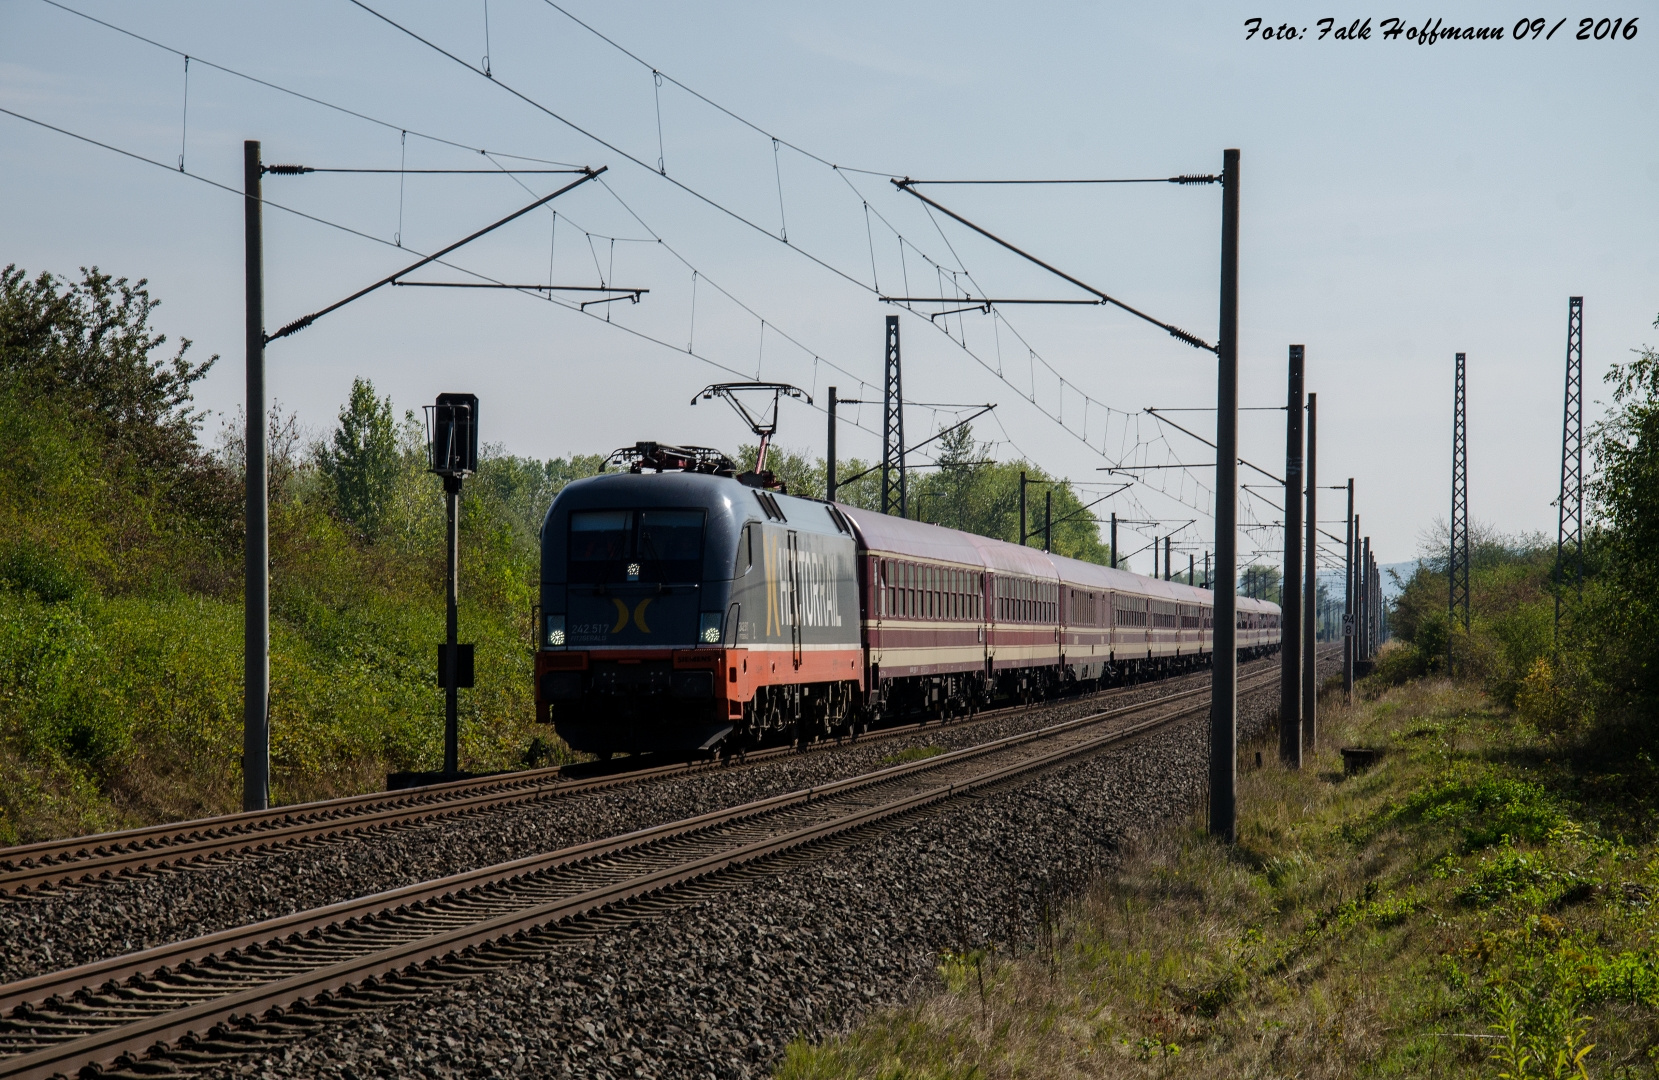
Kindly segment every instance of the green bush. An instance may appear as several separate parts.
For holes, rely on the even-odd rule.
[[[189,390],[208,366],[191,364],[147,326],[155,305],[143,288],[88,270],[78,283],[7,269],[0,277],[0,409],[8,418],[13,458],[0,477],[0,843],[236,809],[240,801],[243,623],[240,589],[242,446],[238,432],[226,432],[216,453],[200,446]],[[444,696],[435,687],[436,646],[444,636],[445,525],[441,485],[425,471],[423,432],[411,415],[393,426],[391,406],[359,379],[334,439],[308,452],[299,445],[294,423],[274,413],[270,421],[271,701],[273,796],[288,802],[380,787],[387,772],[439,766]],[[489,446],[461,501],[461,638],[477,645],[477,687],[462,695],[462,768],[481,771],[568,760],[568,750],[533,720],[529,611],[538,591],[540,518],[563,483],[598,470],[599,458],[526,461]]]

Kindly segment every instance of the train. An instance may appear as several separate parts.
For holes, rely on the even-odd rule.
[[[573,750],[596,755],[732,753],[767,743],[843,737],[907,717],[950,719],[1000,703],[1021,703],[1188,672],[1210,665],[1213,601],[1210,591],[850,505],[790,494],[769,474],[739,473],[718,451],[646,443],[616,453],[624,468],[571,482],[554,499],[543,522],[535,675],[537,719],[550,724]],[[1269,601],[1237,598],[1237,647],[1241,660],[1269,654],[1279,647],[1280,608]]]

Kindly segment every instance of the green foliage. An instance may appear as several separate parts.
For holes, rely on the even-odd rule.
[[[1468,882],[1456,891],[1457,898],[1468,904],[1490,904],[1530,892],[1554,880],[1555,875],[1553,866],[1541,856],[1521,851],[1506,850],[1480,864],[1470,876]]]
[[[1394,656],[1377,681],[1385,684],[1421,674],[1445,673],[1449,643],[1456,673],[1477,678],[1501,701],[1512,705],[1538,659],[1554,647],[1554,599],[1550,580],[1555,546],[1540,536],[1506,536],[1478,524],[1471,528],[1470,567],[1471,622],[1467,631],[1448,617],[1449,587],[1444,529],[1437,527],[1425,536],[1420,561],[1394,601],[1389,624],[1407,650]]]
[[[887,766],[902,764],[934,757],[947,752],[944,747],[936,745],[913,746],[884,757],[880,760],[880,764]]]
[[[1509,777],[1485,775],[1474,781],[1451,779],[1414,793],[1393,813],[1399,820],[1455,823],[1461,827],[1466,849],[1477,850],[1512,839],[1538,842],[1563,822],[1563,816],[1554,799],[1538,784]]]
[[[44,272],[32,281],[13,263],[0,272],[0,377],[34,396],[48,398],[100,421],[119,441],[137,449],[149,464],[178,464],[191,461],[197,415],[190,410],[191,387],[206,374],[218,357],[196,364],[185,359],[191,343],[184,339],[171,357],[153,357],[168,339],[150,328],[148,319],[159,302],[149,297],[145,280],[114,279],[95,268],[83,269],[81,282],[69,282]]]
[[[338,510],[368,538],[376,537],[387,511],[399,465],[399,449],[391,399],[377,400],[371,381],[354,377],[348,401],[339,414],[339,424],[329,445],[319,445],[316,451],[317,467],[331,486]]]
[[[1659,703],[1659,608],[1652,586],[1659,563],[1659,351],[1644,346],[1635,361],[1613,367],[1605,377],[1612,390],[1614,409],[1593,429],[1591,445],[1596,474],[1589,491],[1596,511],[1595,527],[1588,538],[1590,571],[1596,586],[1574,605],[1575,630],[1585,650],[1598,656],[1602,684],[1600,696],[1611,709],[1652,716]]]
[[[0,476],[0,843],[227,811],[239,804],[243,633],[240,586],[243,443],[239,429],[227,432],[218,455],[198,445],[189,388],[205,369],[175,353],[154,359],[166,339],[147,328],[155,304],[142,289],[90,271],[78,286],[9,269],[0,278],[0,408],[8,417],[11,460]],[[426,472],[424,433],[411,415],[395,425],[391,404],[358,379],[331,444],[308,458],[298,454],[295,424],[273,409],[270,428],[272,755],[275,798],[291,801],[378,788],[388,771],[437,767],[443,699],[434,686],[435,646],[443,636],[444,514],[440,483]],[[538,583],[540,522],[554,494],[571,479],[598,471],[597,456],[533,462],[489,447],[461,499],[461,635],[477,645],[478,686],[462,696],[462,767],[477,770],[565,760],[569,750],[532,721],[529,616]]]

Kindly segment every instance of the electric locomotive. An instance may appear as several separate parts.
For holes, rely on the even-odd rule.
[[[734,743],[764,740],[769,733],[830,734],[849,722],[864,685],[853,527],[836,507],[820,501],[793,498],[749,473],[739,480],[731,461],[715,451],[643,443],[619,453],[630,469],[574,481],[558,494],[543,524],[539,638],[536,666],[538,712],[575,750],[597,754],[706,751],[738,733]]]

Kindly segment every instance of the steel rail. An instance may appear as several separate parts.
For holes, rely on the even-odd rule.
[[[669,864],[628,873],[619,881],[444,928],[359,955],[320,964],[289,959],[275,964],[276,979],[226,993],[200,976],[198,989],[176,988],[164,1000],[187,999],[185,1004],[0,1060],[0,1078],[43,1077],[144,1050],[236,1017],[261,1013],[483,944],[623,903],[899,815],[1115,744],[1203,710],[1203,701],[952,781],[947,773],[955,766],[1078,731],[1127,714],[1163,709],[1183,699],[1208,696],[1202,688],[1092,715],[926,759],[571,848],[199,938],[0,987],[0,1009],[15,1014],[6,1029],[44,1029],[48,1038],[99,1009],[79,1004],[55,1024],[30,1006],[52,999],[62,1001],[134,976],[156,978],[211,958],[248,957],[247,967],[258,968],[260,951],[312,931],[302,943],[311,943],[325,926],[367,935],[367,921],[378,914],[389,924],[417,917],[411,906],[465,894],[477,897],[484,886],[518,882],[524,892],[546,891],[546,872],[567,867],[582,869],[676,839],[718,843],[717,826],[756,822],[786,809],[823,805],[831,797],[894,786],[910,778],[944,771],[946,779],[871,805],[862,801],[818,821],[686,859],[668,843]],[[143,1000],[123,1000],[118,1021],[143,1008]],[[1277,674],[1269,670],[1252,681],[1251,690],[1273,682]],[[433,910],[428,921],[457,921],[453,912]],[[238,970],[231,977],[246,982],[260,974]]]
[[[466,815],[504,806],[762,762],[798,753],[830,750],[913,734],[930,728],[966,726],[1037,709],[1121,696],[1146,684],[1134,684],[1072,699],[986,710],[957,721],[927,721],[869,731],[850,740],[824,740],[805,747],[781,746],[749,752],[730,762],[711,760],[679,762],[581,777],[588,762],[453,781],[395,792],[377,792],[122,831],[0,849],[0,896],[28,890],[110,878],[128,872],[159,870],[219,855],[267,850],[308,840],[329,838],[378,827]]]

